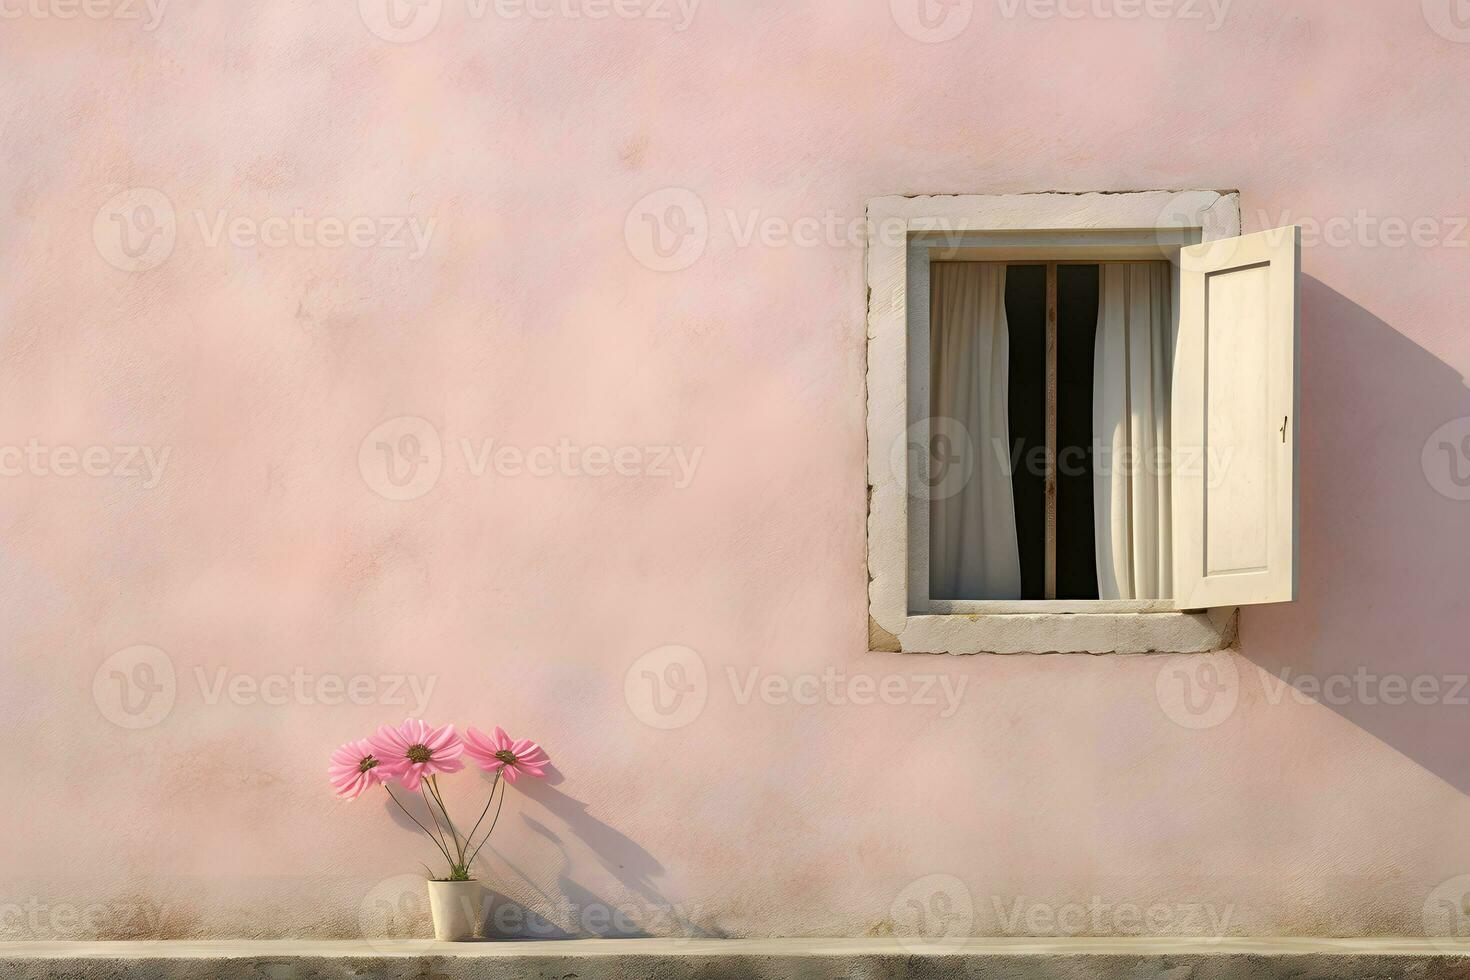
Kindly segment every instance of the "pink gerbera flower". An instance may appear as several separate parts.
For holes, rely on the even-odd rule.
[[[347,742],[332,753],[329,774],[331,782],[338,796],[348,800],[354,800],[371,787],[383,783],[384,773],[368,739]]]
[[[502,771],[507,781],[514,783],[521,773],[541,778],[545,773],[545,767],[550,764],[549,757],[539,744],[528,739],[512,740],[501,727],[496,726],[489,737],[472,727],[467,730],[464,741],[464,751],[484,770],[491,773]]]
[[[435,729],[421,720],[409,718],[400,726],[382,726],[369,742],[386,775],[399,779],[407,790],[417,791],[423,778],[442,772],[449,773],[460,771],[464,765],[460,758],[464,745],[450,724]]]

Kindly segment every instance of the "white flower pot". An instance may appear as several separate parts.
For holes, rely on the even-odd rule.
[[[465,941],[481,938],[485,906],[486,890],[480,881],[445,881],[429,880],[427,883],[435,936],[439,941]]]

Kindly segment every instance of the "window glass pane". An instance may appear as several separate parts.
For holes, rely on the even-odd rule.
[[[1043,265],[1010,265],[1006,274],[1006,313],[1009,335],[1009,381],[1008,402],[1014,497],[1023,599],[1045,599],[1045,456],[1046,436],[1045,343],[1046,271]]]
[[[1058,265],[1058,357],[1057,484],[1057,599],[1098,599],[1093,497],[1093,417],[1094,339],[1097,326],[1099,267],[1095,265]]]

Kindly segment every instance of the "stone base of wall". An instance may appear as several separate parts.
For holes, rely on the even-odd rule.
[[[222,977],[287,978],[294,980],[515,980],[575,977],[579,980],[722,980],[727,977],[757,980],[874,980],[892,978],[979,978],[1093,980],[1190,977],[1194,980],[1281,978],[1333,980],[1354,977],[1470,980],[1470,940],[1461,948],[1454,940],[1160,939],[984,939],[927,943],[921,940],[690,940],[636,939],[454,944],[423,941],[299,941],[0,943],[0,977],[28,980],[211,980]]]

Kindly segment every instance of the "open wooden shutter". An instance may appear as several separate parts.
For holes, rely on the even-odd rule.
[[[1174,579],[1177,606],[1187,609],[1292,601],[1296,598],[1296,460],[1300,229],[1296,226],[1182,248],[1179,325],[1172,392]]]

